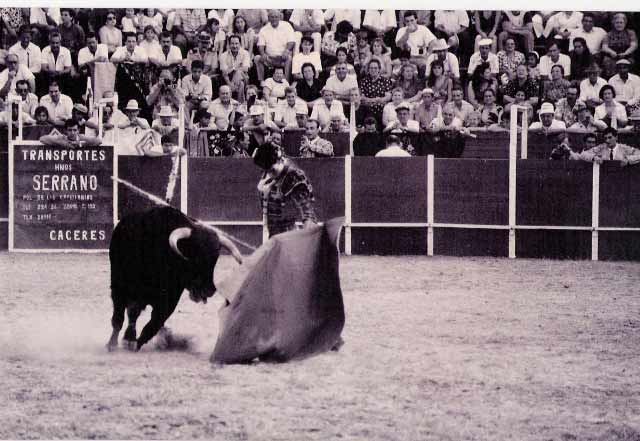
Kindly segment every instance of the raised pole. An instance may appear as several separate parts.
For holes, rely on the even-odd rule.
[[[596,261],[599,259],[599,230],[598,232],[599,224],[599,197],[600,165],[594,161],[593,165],[592,198],[592,245],[591,260]]]
[[[509,158],[509,222],[508,257],[512,259],[516,257],[516,179],[517,145],[517,118],[518,106],[513,105],[511,108],[510,131]]]
[[[434,231],[433,227],[434,221],[434,155],[428,155],[427,158],[427,220],[428,224],[427,231],[427,256],[434,256]]]

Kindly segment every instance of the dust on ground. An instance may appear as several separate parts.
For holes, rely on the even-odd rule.
[[[350,440],[639,440],[640,436],[640,264],[634,263],[494,259],[490,258],[342,257],[341,276],[347,317],[343,336],[346,343],[341,350],[298,362],[218,367],[208,362],[217,334],[219,301],[196,305],[185,295],[167,324],[174,332],[191,337],[194,345],[186,352],[159,351],[153,341],[139,353],[104,350],[110,331],[111,306],[107,255],[29,255],[0,253],[0,311],[0,422],[0,438],[295,440],[345,439]],[[215,273],[218,281],[229,275],[236,264],[223,256]],[[150,318],[147,310],[138,322],[141,326]]]

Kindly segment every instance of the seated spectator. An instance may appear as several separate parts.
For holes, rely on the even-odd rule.
[[[89,32],[86,36],[86,46],[80,49],[78,55],[78,68],[87,76],[93,73],[95,62],[109,62],[108,53],[108,47],[104,44],[99,44],[95,33]]]
[[[400,104],[404,102],[404,93],[403,88],[397,87],[392,90],[391,95],[391,101],[384,106],[382,116],[382,126],[386,127],[393,122],[397,120],[397,114],[396,109]]]
[[[571,127],[576,121],[576,108],[578,96],[578,88],[575,83],[571,83],[566,91],[566,97],[563,98],[557,101],[555,105],[555,118],[564,122],[565,122],[566,127]],[[580,102],[581,106],[585,106],[584,102]]]
[[[138,18],[135,14],[135,8],[125,8],[125,16],[121,18],[121,26],[124,33],[136,33],[139,22]]]
[[[616,101],[616,93],[614,88],[610,85],[606,84],[600,89],[599,96],[603,103],[596,107],[594,116],[596,120],[601,120],[607,124],[607,126],[615,129],[624,128],[628,122],[625,106]]]
[[[245,50],[249,54],[253,54],[254,48],[257,38],[256,32],[247,22],[244,16],[240,15],[241,9],[234,18],[230,32],[230,35],[235,35],[240,41],[240,47]],[[265,13],[265,23],[267,22],[266,15],[266,10]]]
[[[504,41],[504,48],[498,52],[499,68],[499,74],[501,75],[506,73],[509,77],[511,79],[515,78],[517,67],[525,62],[525,56],[523,53],[516,50],[516,44],[514,39],[510,37]]]
[[[49,93],[40,99],[40,105],[46,107],[47,109],[50,120],[54,125],[60,127],[64,126],[66,120],[70,119],[72,116],[73,103],[70,97],[61,93],[58,83],[54,81],[49,84]]]
[[[284,98],[285,94],[285,89],[290,86],[288,82],[285,78],[285,72],[283,67],[276,66],[273,71],[273,77],[266,79],[263,83],[263,97],[272,107],[276,104],[278,99]]]
[[[366,133],[379,133],[377,125],[375,118],[369,116],[364,119],[363,130]]]
[[[302,37],[302,40],[300,44],[300,51],[293,57],[292,66],[292,74],[294,79],[299,80],[303,79],[301,68],[305,63],[310,63],[314,66],[317,76],[322,70],[322,64],[320,58],[320,53],[316,51],[312,51],[314,44],[313,40],[309,37]]]
[[[295,121],[295,125],[285,126],[283,130],[288,131],[295,131],[306,130],[306,124],[308,120],[308,109],[306,105],[297,105],[296,108]]]
[[[138,30],[143,30],[146,39],[146,34],[148,29],[151,29],[154,33],[156,37],[155,39],[156,41],[163,29],[163,15],[154,8],[145,8],[140,16],[138,20]],[[146,53],[151,53],[148,49]]]
[[[335,66],[338,64],[346,64],[348,69],[348,75],[353,77],[357,79],[355,67],[352,64],[348,63],[348,50],[343,47],[338,47],[336,50],[336,59],[335,64],[331,67],[330,72],[330,77],[335,76]]]
[[[289,19],[289,21],[293,27],[296,45],[302,50],[301,42],[306,38],[311,43],[309,54],[313,48],[313,53],[318,54],[318,62],[321,46],[321,28],[324,24],[324,15],[320,9],[294,9]],[[302,63],[307,62],[305,59]]]
[[[213,119],[219,118],[223,118],[230,122],[231,118],[231,113],[239,107],[240,103],[232,98],[231,87],[224,85],[219,88],[218,98],[212,101],[208,108],[208,112],[211,114]]]
[[[509,52],[508,43],[509,39],[513,40],[513,50],[515,50],[515,35],[524,38],[524,49],[527,54],[534,50],[534,38],[533,25],[530,14],[525,11],[514,11],[504,10],[502,14],[502,31],[499,35],[498,39],[500,52],[504,51]],[[521,63],[517,63],[514,67]]]
[[[330,133],[334,134],[341,133],[349,133],[350,131],[349,123],[343,114],[337,112],[330,115],[330,122],[325,128],[322,132],[325,133]]]
[[[449,76],[445,74],[443,63],[439,60],[436,60],[431,63],[426,83],[427,87],[433,90],[436,98],[442,104],[446,103],[450,98],[453,81]]]
[[[468,114],[463,122],[463,126],[468,128],[472,128],[475,130],[484,130],[484,129],[481,124],[481,117],[480,113],[476,110],[474,110],[474,111]]]
[[[77,61],[78,53],[85,43],[85,30],[79,25],[74,23],[75,17],[76,15],[74,9],[63,8],[61,11],[61,23],[58,27],[58,31],[61,36],[61,46],[67,48],[70,52],[72,60]]]
[[[539,116],[539,121],[532,123],[529,127],[529,131],[534,132],[540,132],[549,135],[557,134],[566,131],[566,126],[564,122],[554,118],[555,112],[553,104],[546,102],[541,105]]]
[[[211,100],[212,96],[212,83],[210,78],[202,73],[204,69],[204,65],[202,61],[198,60],[194,60],[191,67],[191,74],[186,75],[182,80],[182,92],[185,98],[185,110],[187,115],[191,115],[192,111],[199,109],[203,106],[207,106]]]
[[[490,65],[491,73],[495,76],[497,76],[499,72],[499,61],[497,55],[491,52],[492,45],[494,44],[494,40],[487,38],[479,40],[478,45],[478,51],[473,54],[470,59],[467,71],[468,75],[472,75],[477,67],[483,63],[487,63]]]
[[[529,77],[533,80],[539,81],[540,77],[539,64],[539,56],[536,51],[532,51],[527,54],[526,59],[526,64],[528,68]]]
[[[195,46],[197,42],[199,32],[209,24],[204,9],[176,9],[172,29],[169,29],[167,24],[167,30],[173,31],[174,35],[174,43],[181,48],[182,54],[186,53],[186,48]]]
[[[251,66],[251,58],[249,52],[242,47],[240,37],[234,34],[229,37],[228,42],[228,50],[221,55],[220,60],[220,68],[224,82],[232,89],[232,95],[236,97],[239,102],[244,102],[244,92],[245,86],[249,81],[249,70]],[[238,17],[242,20],[242,17]]]
[[[606,129],[607,127],[606,123],[600,120],[595,120],[585,103],[577,101],[573,109],[573,113],[576,115],[576,119],[574,123],[566,126],[569,127],[568,132],[580,133],[602,131]]]
[[[585,102],[589,108],[593,109],[603,102],[600,97],[600,91],[603,86],[607,84],[606,80],[605,80],[599,76],[600,70],[598,66],[594,64],[586,70],[588,77],[580,83],[580,93],[579,100]]]
[[[338,32],[339,30],[340,23],[344,22],[350,25],[353,30],[359,30],[361,23],[361,15],[359,10],[355,9],[327,9],[324,14],[325,21],[329,30]]]
[[[53,81],[62,86],[63,90],[69,93],[72,89],[70,82],[71,78],[72,62],[71,54],[69,50],[61,45],[61,35],[57,32],[52,32],[49,37],[49,45],[42,50],[42,63],[41,74],[44,79],[46,85]]]
[[[316,75],[315,67],[310,63],[305,63],[301,68],[303,79],[296,81],[296,88],[297,96],[306,102],[309,108],[312,108],[314,102],[321,97],[322,84]]]
[[[88,116],[89,112],[86,106],[82,104],[78,103],[73,105],[72,112],[72,119],[78,122],[79,133],[84,135],[86,130],[86,124],[88,120]]]
[[[29,83],[25,80],[18,80],[16,84],[15,92],[18,97],[20,97],[20,104],[22,108],[22,112],[33,117],[35,109],[39,106],[38,98],[35,94],[31,93]]]
[[[258,87],[250,83],[245,90],[245,95],[246,101],[241,107],[244,114],[249,114],[250,107],[257,106],[264,108],[268,104],[264,100],[258,99]]]
[[[362,105],[375,117],[377,121],[381,121],[383,107],[391,98],[391,94],[392,84],[390,79],[381,76],[381,66],[378,60],[374,59],[369,62],[367,71],[368,75],[364,77],[360,83],[360,89],[362,97]]]
[[[208,11],[207,18],[209,20],[214,18],[218,21],[220,29],[226,33],[228,33],[232,26],[235,15],[234,10],[228,8],[226,9],[212,9]]]
[[[525,89],[527,101],[534,107],[538,104],[539,88],[538,82],[528,78],[528,68],[524,65],[520,65],[516,70],[516,75],[514,79],[509,81],[505,88],[503,99],[505,104],[515,101],[515,93],[516,89]]]
[[[429,132],[436,132],[440,131],[449,130],[459,129],[463,127],[463,123],[455,114],[451,106],[445,106],[442,111],[441,116],[435,118],[431,123],[429,127]]]
[[[553,66],[551,70],[551,80],[545,81],[544,86],[543,99],[550,102],[555,103],[561,99],[566,97],[567,93],[567,90],[571,84],[569,81],[564,78],[564,71],[562,66],[558,64]]]
[[[397,80],[400,78],[402,69],[408,66],[414,69],[416,73],[420,76],[417,66],[411,62],[411,58],[409,50],[400,50],[398,57],[394,62],[394,66],[392,72],[392,79]],[[423,70],[422,77],[425,77],[425,72]]]
[[[356,74],[359,78],[365,75],[369,61],[373,60],[373,55],[370,46],[366,40],[358,40],[364,42],[364,44],[358,46],[358,50],[357,55],[354,59],[354,66],[356,70]],[[382,67],[382,62],[380,62],[381,68],[381,76],[383,72]]]
[[[382,75],[386,77],[391,77],[393,72],[393,65],[392,60],[390,54],[391,50],[384,45],[384,41],[380,38],[377,38],[372,41],[371,46],[371,59],[375,58],[379,60],[381,64],[382,68]]]
[[[569,47],[569,41],[572,34],[581,28],[582,23],[583,13],[578,11],[561,11],[551,16],[547,21],[543,34],[546,39],[555,35],[555,39],[562,45],[565,50]]]
[[[276,109],[273,121],[278,127],[283,128],[295,127],[297,125],[296,118],[297,113],[301,106],[306,110],[306,103],[303,101],[298,99],[296,95],[295,89],[291,87],[287,87],[285,90],[285,98],[284,102],[280,102]]]
[[[481,63],[475,70],[467,87],[467,96],[468,100],[476,110],[481,105],[483,98],[484,91],[489,88],[497,92],[497,82],[491,72],[490,65],[487,63]]]
[[[110,61],[117,65],[115,84],[115,89],[122,105],[132,99],[141,102],[146,98],[144,94],[148,89],[146,72],[146,67],[148,60],[148,56],[144,50],[137,45],[137,39],[135,34],[131,33],[125,35],[125,46],[117,48],[111,57]]]
[[[212,128],[212,116],[207,110],[203,109],[198,109],[194,117],[194,123],[193,128],[197,130],[198,129],[203,129]]]
[[[163,136],[169,135],[170,133],[179,128],[179,121],[176,117],[170,106],[162,106],[160,112],[158,112],[157,117],[152,123],[151,128],[157,131]]]
[[[480,114],[480,123],[482,127],[493,128],[499,128],[502,121],[503,108],[497,105],[495,92],[491,88],[484,90],[483,97],[483,104],[477,109]],[[515,102],[515,95],[514,100]]]
[[[628,20],[627,15],[621,12],[613,15],[611,20],[612,28],[606,35],[602,43],[603,65],[606,79],[615,74],[615,64],[617,60],[622,59],[634,60],[638,46],[638,40],[635,31],[627,28]]]
[[[436,39],[432,32],[424,25],[418,24],[416,11],[408,10],[403,14],[405,26],[399,29],[396,35],[395,41],[397,48],[409,51],[411,62],[417,66],[424,74],[426,65],[425,58],[429,51],[429,47]]]
[[[142,48],[143,48],[146,54],[153,54],[161,50],[158,36],[159,36],[162,31],[157,33],[155,29],[152,25],[148,25],[144,28],[143,32],[144,38],[137,44]]]
[[[177,68],[182,65],[182,53],[179,47],[172,44],[172,37],[170,32],[166,31],[160,34],[160,49],[148,54],[148,61],[157,68],[169,68],[173,70],[175,75],[177,73]]]
[[[182,90],[176,86],[171,70],[167,69],[163,69],[160,73],[158,81],[151,89],[149,94],[146,98],[146,104],[153,109],[153,117],[155,117],[162,106],[170,105],[174,112],[178,112],[180,105],[184,104],[185,100]]]
[[[418,121],[421,132],[430,127],[432,121],[436,118],[441,116],[442,110],[441,106],[438,101],[435,100],[434,95],[434,90],[427,88],[422,91],[421,96],[422,100],[418,103],[414,109],[414,118]]]
[[[306,131],[304,136],[302,137],[299,151],[302,158],[306,158],[329,157],[334,156],[333,144],[328,140],[319,137],[318,135],[320,128],[320,124],[318,120],[314,119],[312,114],[312,118],[307,121]]]
[[[555,65],[561,65],[564,70],[564,76],[568,78],[571,74],[571,60],[568,56],[561,53],[557,42],[553,41],[547,46],[547,54],[541,57],[539,67],[541,78],[546,79],[551,79],[551,68]]]
[[[411,157],[411,154],[404,149],[402,145],[401,141],[399,137],[395,135],[389,135],[386,140],[386,147],[375,154],[375,157]]]
[[[492,41],[491,46],[491,52],[495,54],[497,50],[497,34],[499,26],[502,20],[502,11],[480,10],[475,10],[473,20],[477,34],[475,38],[474,50],[476,53],[479,49],[479,42],[484,39],[488,39]]]
[[[102,107],[102,137],[105,142],[111,144],[115,142],[115,130],[118,125],[123,124],[128,121],[127,116],[114,105],[113,101],[106,101]],[[99,111],[93,117],[86,121],[86,134],[93,136],[99,136]]]
[[[326,87],[322,89],[322,98],[317,100],[314,104],[310,119],[317,121],[320,126],[320,129],[324,129],[330,122],[330,115],[333,113],[340,113],[344,115],[343,107],[341,102],[334,99],[334,91]]]
[[[625,105],[628,114],[632,113],[640,107],[640,76],[630,73],[630,62],[625,59],[621,59],[616,62],[617,74],[610,78],[608,84],[614,87],[617,99],[620,104]]]
[[[325,66],[333,66],[337,61],[337,50],[341,47],[347,50],[352,59],[357,59],[357,40],[355,34],[353,33],[354,29],[353,25],[347,21],[342,21],[337,24],[335,31],[326,31],[322,39],[322,54],[327,58]]]
[[[100,28],[99,31],[100,42],[107,45],[109,58],[113,55],[120,46],[121,48],[123,41],[123,36],[121,31],[116,26],[116,14],[114,10],[109,10],[106,16],[106,24]]]
[[[239,9],[235,17],[242,17],[245,21],[247,26],[253,31],[257,39],[257,34],[264,25],[268,23],[268,17],[266,9]]]
[[[224,27],[221,23],[223,22],[217,17],[213,16],[208,18],[206,24],[202,30],[206,32],[210,35],[210,50],[214,51],[218,56],[223,52],[227,35]]]
[[[385,133],[389,132],[394,133],[418,133],[420,130],[420,125],[418,121],[411,119],[411,109],[410,104],[406,102],[402,102],[395,108],[397,115],[396,120],[391,122],[387,125],[385,127],[383,131]]]
[[[369,39],[392,40],[394,36],[394,31],[397,26],[396,14],[394,10],[390,10],[366,9],[362,23],[362,29],[367,30]]]
[[[42,61],[41,49],[36,44],[32,43],[32,28],[28,25],[23,25],[19,30],[19,41],[9,48],[8,54],[15,54],[18,58],[19,64],[24,65],[30,70],[33,75],[37,74],[41,71]]]
[[[268,141],[267,137],[271,131],[275,131],[280,132],[280,128],[271,121],[265,121],[264,116],[264,110],[262,106],[253,105],[250,109],[249,116],[241,130],[243,132],[248,132],[250,136],[250,140],[249,145],[248,152],[251,156],[256,148]]]
[[[330,77],[327,81],[325,87],[333,91],[336,99],[344,104],[348,104],[350,101],[350,91],[354,88],[358,88],[358,84],[357,79],[353,76],[348,75],[348,67],[346,63],[340,63],[335,66],[336,75]]]
[[[54,127],[49,117],[48,109],[44,106],[37,106],[34,112],[34,117],[37,125],[45,126],[49,126],[52,130]]]
[[[516,89],[514,97],[514,101],[505,105],[504,110],[503,116],[506,114],[509,118],[503,118],[503,124],[506,126],[507,121],[505,121],[506,119],[510,120],[511,114],[511,109],[514,105],[525,108],[527,111],[527,120],[525,124],[528,127],[533,119],[534,111],[533,107],[526,98],[526,91],[523,89]],[[521,114],[518,112],[518,126],[523,127]]]
[[[436,36],[441,39],[445,39],[446,44],[455,52],[459,46],[468,50],[471,46],[467,40],[467,29],[469,26],[469,17],[467,11],[463,10],[436,10],[434,13],[434,25]]]
[[[282,15],[280,11],[272,9],[268,11],[268,17],[269,23],[264,26],[259,32],[257,45],[259,53],[254,59],[256,66],[258,81],[262,83],[265,79],[265,67],[269,69],[279,67],[283,68],[285,78],[289,78],[291,70],[291,58],[295,43],[295,37],[293,29],[289,23],[282,20]]]
[[[364,130],[365,122],[366,118],[369,117],[368,109],[362,106],[360,90],[355,88],[350,91],[350,105],[351,109],[348,109],[349,121],[352,117],[352,111],[355,116],[355,123],[354,125],[358,133]]]
[[[420,93],[424,86],[424,81],[420,81],[417,77],[417,73],[413,66],[409,65],[406,65],[401,68],[400,76],[394,85],[402,89],[406,101],[413,103],[420,100]],[[434,89],[434,91],[438,89],[438,84],[443,82],[447,84],[451,84],[451,79],[446,78],[447,81],[440,81],[436,78],[433,85],[429,86]],[[432,77],[437,77],[437,74],[433,74],[434,67],[441,63],[434,61],[431,66],[432,70],[432,75],[429,76],[430,81]]]
[[[453,80],[459,81],[460,79],[459,62],[457,57],[452,53],[448,51],[449,46],[445,40],[440,39],[432,44],[432,54],[427,57],[426,64],[426,72],[431,72],[431,64],[435,61],[439,61],[443,64],[444,74]]]
[[[636,164],[640,163],[640,150],[636,148],[617,142],[618,132],[613,128],[609,127],[603,131],[604,143],[579,153],[570,152],[570,159],[594,162],[601,164],[605,161],[610,160],[615,160],[620,161],[622,166]]]
[[[455,116],[462,121],[465,121],[468,114],[474,111],[474,106],[469,103],[463,99],[464,95],[462,87],[459,85],[457,85],[452,88],[451,98],[452,98],[446,106],[451,108],[453,111]]]
[[[79,148],[87,146],[98,146],[103,142],[100,138],[83,135],[79,133],[79,126],[78,121],[70,118],[64,122],[65,135],[46,135],[41,137],[39,141],[45,145],[58,146],[68,148]]]
[[[585,44],[592,55],[598,55],[601,51],[603,41],[606,35],[606,31],[600,27],[594,26],[594,14],[590,12],[583,13],[580,27],[571,31],[570,49],[576,49],[574,44],[576,39],[581,38],[585,41]]]
[[[582,37],[577,37],[572,40],[573,50],[569,53],[572,70],[570,78],[573,80],[584,80],[588,75],[586,71],[594,62],[593,57],[585,41]]]
[[[130,128],[134,129],[136,133],[142,130],[146,130],[150,129],[149,124],[146,119],[139,117],[140,111],[141,110],[136,100],[129,100],[125,108],[125,113],[127,117],[127,121],[123,121],[116,127],[123,130]]]

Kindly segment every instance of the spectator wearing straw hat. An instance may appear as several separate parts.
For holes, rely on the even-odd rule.
[[[281,130],[276,124],[271,121],[265,121],[264,114],[264,106],[253,105],[249,110],[249,116],[240,130],[244,132],[249,132],[250,138],[248,152],[252,155],[254,151],[258,146],[262,145],[267,141],[267,137],[271,130],[279,131]]]
[[[566,126],[564,122],[554,118],[555,110],[552,103],[544,102],[541,107],[539,114],[539,121],[532,123],[529,127],[529,131],[536,132],[541,132],[545,134],[554,134],[566,131]]]
[[[160,112],[158,112],[157,117],[152,123],[151,128],[159,133],[163,136],[169,135],[173,131],[179,128],[179,120],[175,118],[175,114],[170,106],[162,106]]]
[[[125,129],[131,127],[141,130],[148,130],[150,127],[146,119],[139,117],[140,111],[141,110],[137,101],[132,99],[127,102],[125,109],[125,113],[127,117],[127,121],[122,122],[118,126],[119,129]]]
[[[396,108],[397,119],[389,123],[383,130],[384,133],[390,132],[393,133],[417,133],[421,130],[418,121],[411,119],[411,106],[406,102],[401,102]]]
[[[472,54],[469,63],[467,71],[468,75],[472,75],[476,68],[483,63],[489,63],[492,75],[495,77],[499,72],[499,61],[497,55],[491,52],[493,40],[489,38],[485,38],[480,40],[478,44],[478,51]]]
[[[306,130],[306,124],[309,118],[308,115],[308,109],[306,105],[300,105],[296,107],[296,126],[285,127],[285,130]]]
[[[444,39],[439,39],[431,46],[432,54],[427,57],[425,69],[427,73],[430,72],[431,65],[434,61],[438,60],[442,62],[444,67],[444,73],[448,75],[450,78],[460,80],[459,60],[453,53],[449,52],[449,46]]]

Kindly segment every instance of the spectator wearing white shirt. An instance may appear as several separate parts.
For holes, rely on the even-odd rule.
[[[404,19],[405,27],[400,28],[396,35],[395,41],[398,48],[405,49],[410,51],[412,63],[416,64],[423,73],[426,65],[425,58],[429,53],[429,45],[437,39],[427,27],[417,23],[417,11],[409,10],[404,13]]]
[[[463,127],[463,121],[455,115],[455,112],[452,106],[446,105],[442,110],[442,114],[433,119],[429,127],[429,131],[434,132],[438,132],[443,130],[447,130],[460,129]]]
[[[79,50],[78,57],[78,64],[79,68],[88,67],[93,68],[93,65],[97,62],[108,62],[108,49],[107,45],[98,43],[97,36],[93,31],[86,34],[86,47]]]
[[[529,126],[529,130],[535,132],[542,132],[548,135],[560,133],[566,131],[566,124],[562,121],[555,119],[555,110],[553,104],[546,102],[541,105],[539,116],[539,121],[533,123]]]
[[[299,110],[304,107],[306,113],[307,106],[305,102],[297,97],[295,88],[291,87],[287,87],[285,90],[285,100],[280,102],[276,109],[273,121],[279,128],[292,128],[297,127],[297,123],[296,116]]]
[[[340,63],[335,66],[336,74],[327,80],[325,87],[333,91],[336,99],[340,101],[344,104],[350,104],[350,98],[351,90],[358,87],[357,77],[349,75],[348,67],[346,63]]]
[[[303,37],[307,37],[311,38],[313,48],[313,52],[320,53],[321,47],[321,28],[324,23],[324,16],[321,10],[317,9],[294,9],[288,21],[293,25],[295,38],[294,53],[297,54]]]
[[[187,115],[191,115],[191,111],[201,108],[202,104],[206,105],[212,99],[212,84],[211,80],[207,75],[203,74],[204,64],[201,60],[194,60],[191,66],[191,73],[183,77],[181,85],[186,102],[185,106]]]
[[[0,98],[4,98],[13,90],[15,90],[17,82],[21,80],[26,80],[29,84],[31,90],[35,90],[35,78],[33,74],[26,65],[20,64],[18,56],[12,53],[7,55],[5,60],[8,67],[1,72],[0,73]]]
[[[170,32],[165,31],[160,34],[160,49],[148,54],[148,56],[150,63],[158,67],[165,68],[165,67],[174,68],[182,64],[182,53],[179,47],[172,44],[172,37]]]
[[[397,119],[391,122],[383,129],[383,133],[391,132],[392,133],[418,133],[420,129],[418,121],[411,119],[411,106],[406,102],[402,102],[395,108],[397,116]]]
[[[146,8],[143,15],[139,19],[139,23],[138,27],[146,33],[147,27],[150,26],[157,38],[158,35],[162,32],[163,28],[163,17],[161,13],[156,11],[156,9],[152,8]]]
[[[260,54],[255,57],[255,61],[258,79],[261,82],[265,80],[265,67],[270,68],[277,66],[284,67],[285,75],[286,79],[290,77],[293,50],[295,43],[295,37],[293,29],[290,24],[281,20],[283,14],[278,10],[272,9],[268,11],[268,17],[269,23],[264,26],[260,31],[258,35],[258,50]]]
[[[375,154],[375,157],[411,157],[411,154],[402,147],[400,138],[396,135],[389,135],[386,140],[386,147]]]
[[[122,63],[139,63],[148,64],[148,55],[143,48],[137,45],[137,39],[135,34],[131,33],[125,35],[125,46],[118,47],[111,57],[110,61],[115,64]]]
[[[436,60],[442,61],[444,68],[444,73],[452,79],[460,80],[459,62],[457,57],[452,53],[448,51],[449,46],[444,39],[438,39],[432,46],[432,54],[427,57],[426,65],[425,68],[426,72],[430,72],[431,64]]]
[[[61,93],[58,83],[53,80],[49,85],[49,93],[40,99],[40,105],[46,108],[48,112],[50,122],[59,127],[64,126],[66,120],[72,117],[73,102],[70,97]]]
[[[568,43],[572,33],[580,28],[582,24],[581,22],[583,17],[582,12],[576,11],[562,11],[555,14],[548,19],[543,34],[544,38],[548,38],[553,35],[560,41],[565,51],[568,47]]]
[[[158,38],[159,32],[157,35],[154,28],[151,24],[144,27],[144,37],[137,45],[143,48],[148,55],[156,52],[157,51],[161,50],[160,45]]]
[[[467,11],[463,10],[436,10],[434,14],[434,26],[436,30],[436,36],[439,38],[445,38],[450,48],[454,51],[460,46],[467,48],[466,36],[465,32],[469,26],[469,17]]]
[[[599,76],[600,70],[597,65],[591,65],[586,71],[588,77],[580,83],[580,93],[579,100],[585,103],[589,108],[593,109],[603,102],[599,96],[601,88],[607,84],[606,80],[605,80]]]
[[[222,30],[226,33],[231,32],[235,15],[233,9],[217,9],[219,10],[213,9],[208,12],[207,19],[215,18],[217,19]]]
[[[231,113],[239,107],[239,102],[231,98],[232,96],[230,86],[224,85],[219,88],[218,98],[212,101],[207,110],[212,115],[212,119],[224,118],[229,122]]]
[[[562,66],[564,70],[564,77],[567,78],[571,75],[571,61],[570,56],[560,53],[560,49],[557,41],[553,41],[548,45],[547,54],[540,58],[539,68],[540,76],[543,80],[551,79],[551,69],[554,65],[558,64]]]
[[[320,56],[320,52],[314,49],[314,41],[311,37],[303,36],[300,43],[300,51],[293,56],[292,67],[292,74],[294,79],[298,80],[302,80],[302,76],[301,67],[306,63],[311,63],[315,68],[317,77],[322,70],[322,65]]]
[[[31,31],[32,33],[31,27],[27,25],[23,25],[19,30],[19,36],[20,40],[9,49],[9,53],[16,54],[19,60],[19,63],[25,65],[34,74],[41,72],[42,62],[42,57],[41,50],[38,46],[31,42],[32,38]]]
[[[71,79],[72,63],[71,54],[69,50],[61,45],[61,36],[59,32],[55,31],[49,35],[49,45],[42,50],[42,63],[41,72],[47,85],[54,80],[60,85],[61,89],[69,94],[74,89],[70,83]]]
[[[369,36],[381,38],[386,41],[392,36],[390,32],[398,26],[394,9],[367,9],[362,22],[362,28],[369,31]]]
[[[616,95],[616,100],[627,107],[627,113],[630,114],[634,112],[638,106],[640,101],[640,77],[636,75],[629,73],[630,67],[630,61],[626,59],[621,59],[616,62],[617,74],[610,78],[608,84],[614,87]]]
[[[25,80],[19,80],[16,84],[15,92],[18,97],[20,97],[20,104],[22,108],[23,113],[28,115],[33,116],[37,107],[38,107],[39,103],[38,97],[33,93],[31,93],[29,83]]]
[[[341,113],[344,115],[343,107],[341,102],[334,99],[334,92],[326,87],[322,89],[322,97],[314,103],[310,119],[314,119],[318,121],[323,130],[330,122],[332,112],[333,113]]]
[[[470,59],[467,71],[468,75],[472,75],[476,68],[483,63],[488,63],[492,74],[495,78],[499,72],[499,60],[496,54],[492,53],[491,49],[494,41],[488,38],[486,39],[481,39],[478,44],[479,50],[472,55]]]
[[[582,17],[582,26],[571,31],[570,42],[570,50],[573,50],[573,42],[575,38],[582,37],[586,42],[591,54],[595,55],[600,53],[603,41],[606,35],[606,32],[603,28],[594,26],[594,15],[589,12],[585,12]]]
[[[356,9],[327,9],[324,13],[324,19],[331,31],[336,32],[337,24],[343,21],[347,21],[353,26],[353,30],[356,31],[360,29],[361,23],[361,19],[360,10]]]
[[[223,53],[220,57],[220,68],[223,80],[232,89],[232,93],[236,95],[238,100],[243,102],[245,85],[249,83],[249,70],[251,66],[250,53],[241,46],[241,38],[233,33],[228,40],[228,50]]]
[[[625,107],[616,100],[616,93],[614,87],[608,84],[603,86],[600,90],[599,96],[602,102],[595,110],[594,115],[594,119],[604,121],[607,125],[609,127],[616,129],[624,128],[628,122],[628,118]]]

